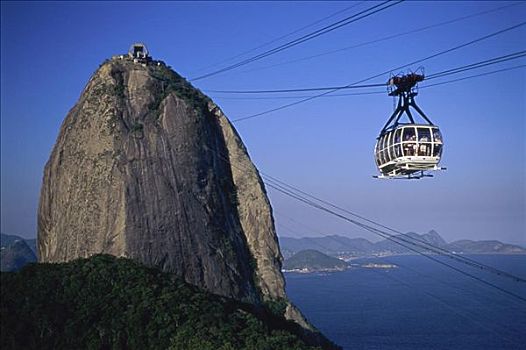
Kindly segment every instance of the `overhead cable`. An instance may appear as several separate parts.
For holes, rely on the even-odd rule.
[[[378,87],[384,87],[388,85],[387,83],[377,83],[375,84],[370,84],[346,86],[315,87],[290,89],[244,90],[205,90],[206,92],[213,93],[242,94],[252,94],[275,93],[287,93],[298,92],[319,91],[351,89],[356,89]],[[427,76],[424,80],[428,80],[443,77],[466,71],[501,63],[520,58],[526,56],[526,50],[516,52],[501,56],[454,68],[435,73]]]
[[[272,55],[300,44],[348,25],[399,4],[406,0],[398,0],[392,2],[388,0],[380,4],[373,6],[358,13],[308,34],[272,49],[232,65],[223,68],[210,73],[206,74],[190,79],[190,81],[195,81],[210,77],[236,68],[248,64],[266,57]]]
[[[292,35],[300,32],[333,17],[345,12],[362,4],[367,1],[361,1],[354,4],[315,21],[301,27],[295,30],[283,35],[261,44],[248,50],[242,52],[234,56],[232,56],[214,64],[202,68],[197,70],[196,72],[204,71],[204,70],[215,67],[221,64],[235,59],[243,56],[247,54],[255,51],[261,48],[269,45],[279,41]]]
[[[261,173],[266,180],[292,191],[328,206],[347,214],[374,225],[392,232],[400,236],[391,236],[404,242],[433,252],[440,255],[444,255],[452,259],[480,269],[485,269],[495,274],[512,279],[512,280],[525,283],[526,279],[520,277],[507,272],[479,262],[468,257],[454,254],[446,249],[434,245],[424,240],[407,235],[407,234],[360,215],[342,207],[308,193],[298,188],[267,174]],[[419,244],[410,241],[415,241]]]
[[[526,65],[518,65],[516,66],[508,67],[501,69],[491,71],[467,76],[459,78],[436,83],[431,84],[427,84],[419,86],[419,89],[423,89],[427,88],[471,79],[490,75],[498,73],[517,69],[526,68]],[[214,96],[214,99],[239,100],[272,100],[289,99],[306,98],[311,97],[308,95],[297,95],[293,96],[282,96],[248,97],[244,96],[240,97],[224,96]],[[350,93],[334,94],[322,96],[324,98],[355,96],[367,95],[380,94],[385,94],[385,91],[371,91],[373,92]]]
[[[522,68],[526,68],[526,63],[525,65],[521,65],[509,67],[497,70],[487,72],[468,76],[451,80],[446,81],[437,83],[423,85],[418,88],[422,89],[440,85],[448,84],[456,82],[470,79],[489,75],[501,72],[513,70]]]
[[[343,86],[321,87],[306,88],[288,89],[262,90],[205,90],[206,92],[215,93],[243,94],[275,93],[299,92],[318,91],[330,90],[339,89],[353,89],[364,88],[379,87],[386,86],[386,83],[379,83],[375,84],[358,85],[348,86]]]
[[[283,96],[266,96],[260,97],[262,96],[251,97],[243,96],[239,97],[235,96],[234,97],[230,96],[220,96],[214,95],[214,99],[240,100],[268,100],[291,99],[306,98],[310,95],[305,95]],[[322,96],[325,97],[330,97],[353,96],[369,95],[376,94],[384,94],[387,92],[384,90],[380,91],[364,92],[355,93],[335,94]]]
[[[487,281],[477,276],[467,272],[459,268],[445,262],[433,256],[420,251],[406,243],[395,239],[390,235],[383,231],[365,224],[334,211],[322,205],[316,203],[296,193],[290,191],[278,185],[270,183],[265,183],[270,187],[281,193],[304,203],[312,207],[330,214],[360,227],[370,232],[380,236],[406,248],[407,249],[425,257],[440,264],[456,271],[479,282],[498,290],[512,297],[521,301],[526,302],[526,298],[523,297],[513,292],[507,290],[493,283]]]
[[[455,74],[462,72],[480,68],[496,64],[501,63],[520,58],[526,56],[526,50],[522,50],[514,53],[501,56],[470,64],[436,73],[430,75],[425,78],[425,80],[429,80]]]
[[[364,79],[354,82],[337,89],[330,90],[320,94],[314,95],[304,99],[277,107],[261,112],[232,120],[232,122],[237,122],[255,118],[267,114],[287,108],[310,101],[311,100],[327,95],[345,88],[365,82],[388,74],[392,72],[423,62],[468,46],[499,35],[526,25],[526,21],[503,29],[478,38],[465,43],[436,53],[431,55],[391,69]]]
[[[290,64],[308,60],[315,58],[324,56],[339,52],[361,47],[380,42],[386,41],[408,35],[443,26],[449,24],[466,20],[475,17],[483,15],[519,5],[525,5],[526,2],[518,2],[509,4],[492,9],[471,14],[459,17],[449,20],[430,25],[425,26],[408,31],[386,36],[378,39],[368,41],[338,49],[328,51],[317,54],[304,57],[261,67],[257,67],[241,71],[245,73],[257,71]]]

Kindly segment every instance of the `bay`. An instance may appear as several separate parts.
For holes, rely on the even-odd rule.
[[[385,264],[396,264],[398,268],[386,269],[350,269],[343,272],[306,274],[286,273],[287,295],[302,311],[310,322],[333,341],[346,349],[526,349],[526,302],[421,256],[397,256],[386,258],[362,259],[360,263],[371,262]],[[520,282],[455,262],[445,257],[434,257],[500,288],[526,299],[526,283]],[[483,255],[469,257],[490,266],[498,268],[526,279],[526,256],[516,255]]]

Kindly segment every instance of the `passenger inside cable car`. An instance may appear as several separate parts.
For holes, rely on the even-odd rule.
[[[399,170],[406,171],[431,168],[435,166],[440,159],[442,150],[442,138],[438,127],[427,125],[405,124],[398,126],[394,129],[387,132],[379,137],[375,151],[377,165],[382,173],[388,173]]]

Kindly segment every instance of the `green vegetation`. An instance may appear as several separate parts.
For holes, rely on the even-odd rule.
[[[113,85],[113,92],[116,96],[120,98],[124,98],[125,96],[125,88],[122,80],[115,85]]]
[[[104,255],[98,255],[93,257],[60,264],[30,264],[17,273],[1,273],[1,340],[0,345],[2,349],[168,349],[195,350],[282,349],[316,349],[307,345],[300,327],[265,308],[241,303],[204,292],[168,274],[141,265],[131,260]],[[328,343],[327,348],[334,348]]]
[[[287,305],[287,301],[284,299],[279,298],[281,299],[275,300],[269,300],[265,301],[265,305],[267,308],[269,310],[275,315],[279,316],[284,314],[286,310]]]
[[[343,270],[347,268],[347,263],[341,260],[327,255],[320,252],[316,250],[303,250],[297,253],[288,259],[284,263],[283,268],[287,270],[301,269],[305,269],[309,271]]]
[[[209,100],[209,98],[203,94],[197,89],[192,86],[189,82],[174,71],[169,67],[162,65],[160,66],[155,66],[151,67],[151,75],[159,81],[162,90],[158,100],[153,103],[151,107],[153,110],[157,110],[160,104],[169,93],[174,92],[180,98],[186,101],[188,105],[202,115],[205,115],[209,112],[207,107]]]

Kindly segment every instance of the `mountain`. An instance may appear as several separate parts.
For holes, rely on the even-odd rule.
[[[339,271],[344,270],[348,267],[347,263],[339,259],[327,255],[315,250],[302,250],[291,257],[285,260],[283,267],[286,270],[300,270],[308,272],[327,271]]]
[[[275,230],[271,207],[261,178],[237,132],[217,105],[164,63],[145,56],[140,44],[130,54],[115,56],[103,63],[89,80],[79,99],[64,119],[57,139],[44,171],[38,214],[38,254],[40,262],[63,262],[102,253],[132,258],[149,266],[154,266],[183,278],[186,282],[222,296],[257,304],[267,301],[286,300],[283,277],[281,270],[282,259]],[[286,315],[309,328],[297,310],[289,304]]]
[[[309,237],[299,238],[281,237],[279,238],[282,251],[287,253],[286,258],[302,250],[311,249],[315,249],[329,255],[347,258],[376,255],[416,254],[416,252],[393,241],[385,239],[374,243],[362,238],[349,238],[336,235],[331,235],[322,237]],[[526,249],[516,245],[506,244],[499,241],[482,241],[460,240],[448,244],[436,231],[432,230],[425,234],[419,234],[412,232],[407,233],[403,235],[396,235],[392,238],[397,240],[411,248],[420,251],[429,251],[415,246],[407,242],[412,242],[420,244],[427,243],[435,247],[458,253],[471,254],[526,254]]]
[[[432,230],[427,233],[421,235],[421,238],[427,242],[436,246],[440,247],[444,247],[448,243],[434,230]]]
[[[309,249],[314,249],[329,255],[337,255],[341,253],[346,253],[359,255],[366,254],[369,252],[374,250],[374,244],[367,240],[362,238],[351,238],[333,235],[322,237],[305,237],[300,239],[287,237],[280,237],[279,239],[281,248],[285,256],[285,252],[289,253],[289,257],[299,251]]]
[[[34,253],[24,239],[20,237],[12,235],[0,234],[1,240],[0,263],[0,271],[16,271],[29,263],[36,262],[37,259]]]
[[[400,245],[392,240],[388,240],[386,239],[375,243],[375,250],[379,252],[395,254],[407,254],[416,253],[412,249],[419,251],[423,251],[424,249],[417,247],[407,242],[415,242],[421,245],[421,242],[428,243],[436,247],[442,248],[446,248],[447,243],[443,239],[436,231],[433,230],[426,234],[418,234],[413,232],[409,232],[405,234],[401,235],[395,235],[394,238],[408,246],[409,248]]]
[[[459,240],[451,243],[447,245],[448,250],[453,251],[460,253],[479,253],[486,254],[490,253],[499,254],[526,254],[526,249],[516,245],[506,244],[499,241],[493,240],[476,241],[468,240]]]
[[[67,263],[30,265],[18,272],[2,273],[0,287],[0,308],[2,316],[0,336],[1,349],[183,349],[187,350],[246,349],[262,350],[267,349],[290,350],[338,349],[320,335],[313,338],[294,322],[285,320],[283,313],[286,303],[274,303],[258,306],[215,295],[201,290],[170,274],[161,272],[125,258],[118,258],[108,255],[96,255],[86,259],[78,259]],[[312,344],[321,344],[318,348]]]
[[[0,233],[0,244],[1,248],[3,248],[7,247],[20,240],[24,240],[23,238],[15,235],[10,235],[2,233]]]

